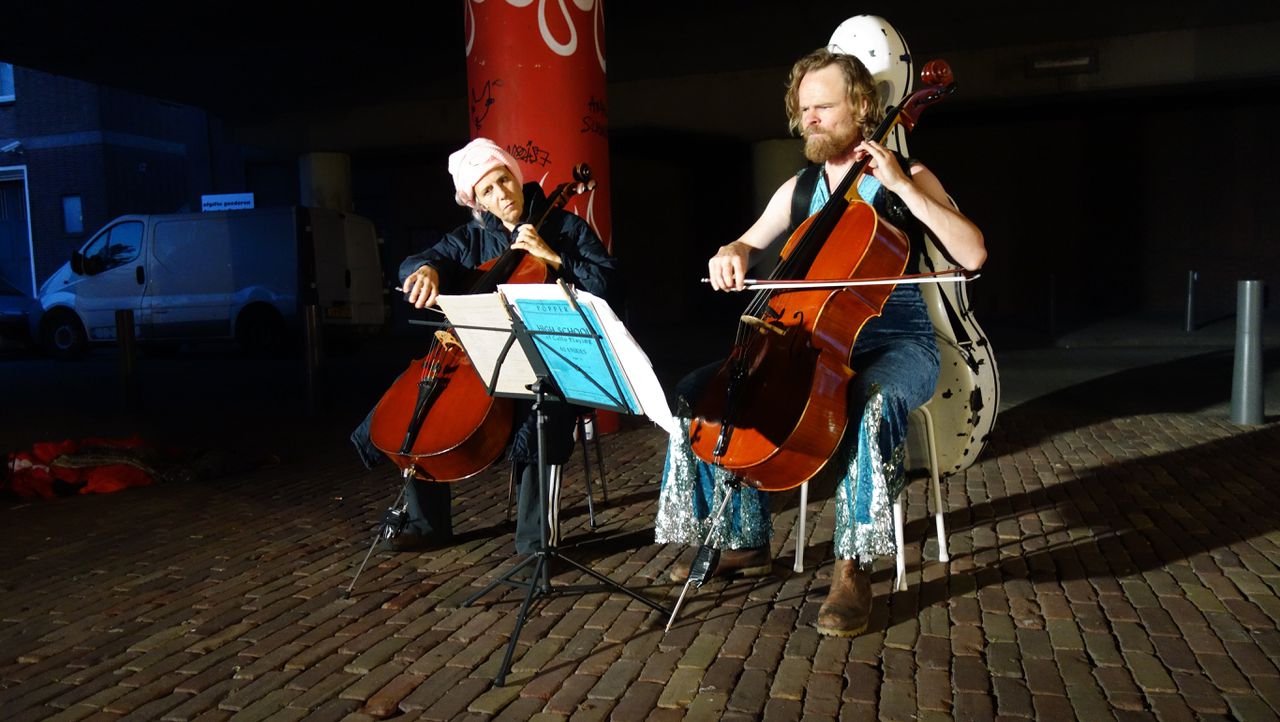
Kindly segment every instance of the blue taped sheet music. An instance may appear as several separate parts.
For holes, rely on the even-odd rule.
[[[567,399],[603,407],[616,408],[640,415],[641,409],[631,392],[620,365],[608,342],[599,343],[594,337],[535,333],[534,339],[554,379]],[[593,307],[585,302],[578,305],[582,313],[573,308],[567,298],[557,299],[515,299],[513,303],[530,332],[555,332],[575,334],[603,334],[601,325]],[[584,315],[591,328],[584,321]]]
[[[499,285],[498,292],[531,331],[560,331],[586,334],[588,330],[605,338],[599,344],[594,337],[536,334],[541,355],[551,367],[550,371],[566,397],[579,403],[644,415],[669,433],[676,433],[681,426],[670,410],[666,396],[647,356],[605,300],[584,291],[574,291],[574,298],[589,320],[585,322],[571,304],[565,289],[556,284]]]

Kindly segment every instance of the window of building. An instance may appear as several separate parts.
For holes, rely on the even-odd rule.
[[[15,91],[13,77],[13,68],[12,64],[0,62],[0,102],[6,102],[15,100]]]
[[[70,195],[62,197],[64,231],[69,234],[79,234],[84,232],[83,224],[81,196],[77,195]]]

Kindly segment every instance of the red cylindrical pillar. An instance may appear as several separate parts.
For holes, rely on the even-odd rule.
[[[612,242],[603,0],[466,0],[465,25],[471,137],[488,137],[519,160],[526,181],[537,180],[548,193],[560,183],[573,181],[572,168],[579,163],[587,163],[597,184],[594,190],[572,199],[566,208],[586,220],[609,249]],[[618,429],[616,414],[599,413],[599,434]]]
[[[602,0],[466,0],[465,22],[471,137],[489,137],[520,161],[526,181],[538,180],[546,191],[572,179],[572,167],[587,162],[597,183],[595,190],[573,199],[567,208],[587,220],[607,246],[612,245],[603,18]]]

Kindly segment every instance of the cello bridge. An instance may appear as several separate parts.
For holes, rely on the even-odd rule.
[[[785,335],[785,330],[752,315],[745,314],[740,317],[741,322],[753,328],[762,334],[770,332],[779,335]]]

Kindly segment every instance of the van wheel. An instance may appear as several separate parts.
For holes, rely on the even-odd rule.
[[[243,350],[254,355],[274,355],[280,353],[286,347],[285,324],[279,312],[268,306],[252,306],[241,312],[236,325],[236,337]]]
[[[87,349],[87,336],[79,319],[73,312],[63,309],[50,311],[41,324],[41,339],[43,346],[48,353],[56,358],[65,360],[77,358],[83,355]]]

